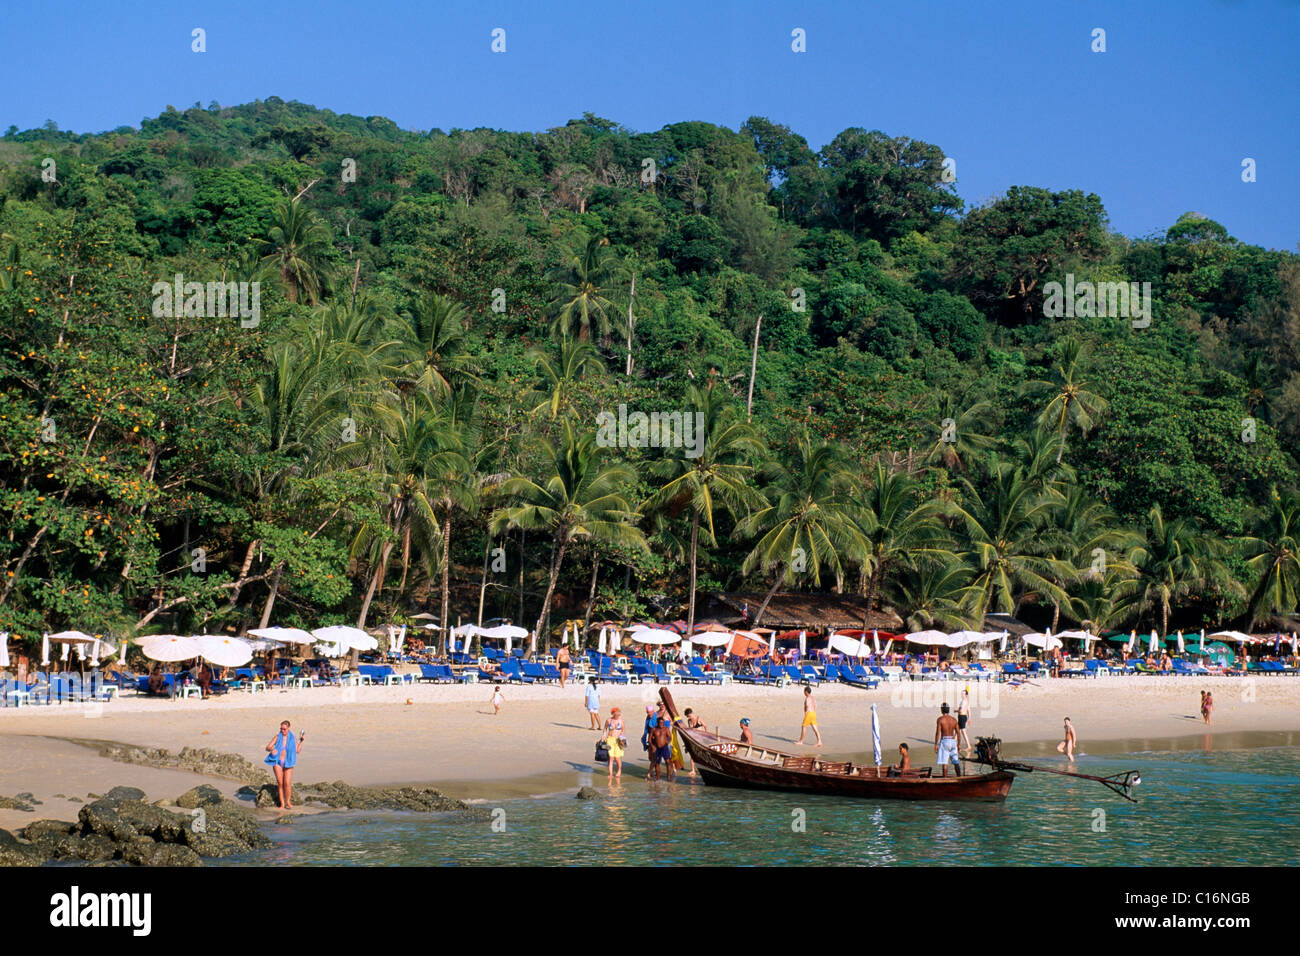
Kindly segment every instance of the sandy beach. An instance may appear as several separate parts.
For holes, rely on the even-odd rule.
[[[231,795],[239,783],[177,770],[130,765],[99,756],[95,741],[165,748],[201,747],[240,755],[258,765],[281,718],[307,734],[295,780],[302,783],[343,780],[355,785],[425,784],[463,798],[498,798],[575,787],[583,774],[602,782],[604,766],[591,775],[595,733],[589,730],[580,687],[505,686],[502,714],[491,714],[492,685],[411,685],[386,687],[300,689],[171,701],[128,696],[99,707],[39,706],[0,710],[0,796],[29,792],[43,802],[34,813],[0,809],[0,827],[14,830],[37,818],[75,819],[80,799],[119,784],[138,786],[152,799],[171,798],[204,781]],[[1168,748],[1173,737],[1189,748],[1231,747],[1266,731],[1288,734],[1273,743],[1300,741],[1300,678],[1109,677],[1091,680],[1045,679],[1018,687],[995,684],[971,685],[973,734],[995,734],[1008,743],[1005,754],[1052,754],[1065,715],[1075,723],[1082,753]],[[956,703],[962,682],[906,682],[866,691],[841,684],[814,689],[825,754],[848,759],[870,753],[870,704],[877,703],[886,760],[902,740],[912,744],[915,763],[932,762],[933,727],[941,699]],[[802,712],[800,687],[704,686],[683,684],[671,687],[679,708],[692,707],[708,725],[734,737],[740,717],[750,717],[757,742],[793,750]],[[601,686],[602,721],[614,704],[622,707],[631,740],[627,769],[631,776],[646,763],[637,742],[646,703],[657,699],[657,686]],[[1203,725],[1198,712],[1201,689],[1212,690],[1216,704],[1212,726]]]

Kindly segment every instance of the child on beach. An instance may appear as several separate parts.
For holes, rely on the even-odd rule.
[[[494,715],[500,714],[500,709],[503,702],[503,697],[500,685],[496,685],[494,688],[494,694],[491,700],[491,702],[494,708]]]
[[[590,677],[585,696],[585,705],[589,715],[590,729],[595,730],[600,730],[599,717],[600,704],[596,677]]]

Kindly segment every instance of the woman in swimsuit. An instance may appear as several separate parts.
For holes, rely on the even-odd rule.
[[[271,739],[266,748],[268,755],[266,762],[272,764],[278,789],[279,805],[281,809],[291,809],[291,782],[293,769],[296,765],[297,756],[305,739],[305,733],[298,738],[290,731],[290,722],[286,720],[280,726],[279,734]]]
[[[605,722],[605,741],[609,749],[610,760],[608,770],[610,777],[621,777],[622,760],[625,750],[624,724],[619,707],[614,707],[611,712],[611,717]],[[617,764],[617,773],[614,769]]]

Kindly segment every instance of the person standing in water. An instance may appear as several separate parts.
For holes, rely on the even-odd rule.
[[[267,755],[266,762],[272,764],[278,790],[279,808],[288,810],[292,808],[291,800],[292,792],[291,788],[292,772],[296,764],[297,756],[305,739],[305,733],[298,738],[291,732],[289,720],[281,722],[279,734],[266,745]]]
[[[624,726],[620,707],[612,707],[611,715],[604,725],[605,735],[605,742],[608,748],[610,760],[608,767],[609,777],[614,778],[621,778],[622,759],[625,752],[626,742]]]
[[[1068,716],[1064,718],[1064,739],[1057,747],[1058,752],[1066,754],[1068,760],[1073,760],[1077,742],[1075,731]]]
[[[960,748],[964,744],[965,757],[970,758],[971,754],[971,748],[970,739],[966,731],[971,711],[969,697],[970,689],[967,685],[963,691],[957,710],[958,743]]]

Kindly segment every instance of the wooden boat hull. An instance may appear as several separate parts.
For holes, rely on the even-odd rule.
[[[886,799],[1001,802],[1008,796],[1015,774],[1004,770],[960,776],[929,776],[929,768],[890,777],[875,767],[854,767],[842,762],[823,762],[807,755],[790,754],[692,730],[678,724],[675,730],[707,784],[749,789],[818,794],[871,800]],[[671,715],[677,713],[668,690],[660,689]]]

